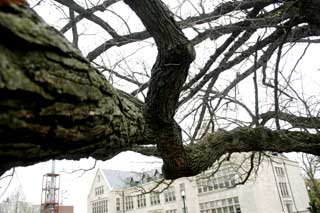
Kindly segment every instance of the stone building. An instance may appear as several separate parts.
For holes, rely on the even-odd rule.
[[[274,213],[307,212],[309,200],[306,188],[298,163],[290,160],[281,155],[272,155],[268,157],[257,156],[253,158],[246,154],[239,154],[229,160],[216,165],[205,172],[196,176],[180,178],[174,181],[163,180],[160,168],[145,172],[132,172],[102,169],[98,169],[88,196],[88,213],[188,213]],[[252,173],[247,181],[243,184],[238,184],[246,179],[249,171]]]

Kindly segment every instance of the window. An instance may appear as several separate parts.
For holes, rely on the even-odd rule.
[[[97,196],[98,195],[102,195],[104,192],[104,187],[102,186],[98,186],[100,187],[96,187],[95,190],[95,195]]]
[[[161,204],[160,203],[160,194],[156,192],[152,192],[150,195],[150,201],[151,205]]]
[[[197,183],[198,193],[202,193],[209,192],[215,190],[233,187],[236,183],[236,175],[234,168],[230,165],[219,169],[215,174],[209,177],[208,175],[206,176],[200,176],[198,180],[197,178]]]
[[[281,177],[285,177],[285,175],[284,171],[282,167],[279,167],[275,166],[275,171],[277,175],[277,176]]]
[[[198,193],[204,193],[206,192],[215,190],[220,189],[232,187],[235,185],[235,175],[233,174],[228,174],[230,175],[219,176],[215,177],[217,176],[209,177],[211,178],[206,177],[198,179],[197,182]]]
[[[287,211],[288,213],[292,213],[293,212],[292,203],[286,203],[285,205],[287,209]]]
[[[238,197],[233,197],[225,199],[211,201],[202,203],[199,204],[200,208],[200,213],[241,213],[241,210]]]
[[[119,211],[121,210],[121,205],[120,198],[116,198],[116,210]]]
[[[157,169],[154,174],[154,178],[157,179],[163,178],[163,176]]]
[[[238,197],[234,197],[233,199],[234,203],[239,203],[239,201]]]
[[[241,213],[240,205],[239,204],[235,206],[236,212],[237,213]]]
[[[174,201],[176,200],[174,187],[171,187],[169,188],[164,191],[165,201],[165,202],[169,202]]]
[[[185,188],[185,184],[184,183],[180,183],[182,184],[179,184],[180,192],[181,194],[182,191],[186,192]]]
[[[134,208],[133,199],[133,197],[131,196],[126,196],[125,199],[125,206],[126,210],[130,210]]]
[[[225,180],[224,182],[224,177],[220,177],[219,176],[218,181],[219,188],[224,188],[224,184]]]
[[[130,182],[130,186],[136,186],[141,183],[139,182],[141,181],[138,181],[131,177]]]
[[[286,183],[284,182],[279,182],[280,191],[282,196],[285,197],[289,197],[289,195]]]
[[[235,175],[236,174],[230,174],[229,177],[230,182],[231,186],[234,186],[236,184]]]
[[[170,210],[166,210],[166,212],[164,213],[177,213],[177,209],[174,209]]]
[[[206,182],[209,180],[205,179],[199,179],[195,182],[197,182],[198,193],[208,192],[207,191],[207,186]]]
[[[146,205],[146,199],[144,194],[140,194],[142,195],[138,195],[137,198],[137,204],[138,208],[145,207]]]
[[[101,201],[96,201],[92,203],[92,213],[108,213],[108,211],[107,200],[99,200]]]

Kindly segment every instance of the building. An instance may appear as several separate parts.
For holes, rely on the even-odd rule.
[[[72,206],[64,206],[60,205],[59,208],[58,213],[74,213],[74,207]]]
[[[176,181],[163,180],[159,169],[141,173],[112,170],[98,169],[90,190],[88,197],[88,213],[137,213],[244,213],[276,213],[307,212],[309,200],[306,188],[300,170],[298,163],[290,160],[281,155],[269,156],[260,156],[251,157],[247,154],[241,155],[233,155],[231,160],[220,163],[211,168],[207,171],[194,177],[186,177],[175,180]],[[250,176],[246,183],[238,185],[241,181],[247,178],[248,171],[256,174]]]

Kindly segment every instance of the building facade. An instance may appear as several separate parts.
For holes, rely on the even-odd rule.
[[[261,161],[261,156],[252,158],[247,155],[242,155],[238,154],[230,160],[209,169],[205,172],[196,176],[180,178],[174,181],[164,180],[159,169],[141,173],[112,170],[98,169],[88,196],[88,213],[199,213],[276,213],[307,212],[309,200],[304,181],[298,163],[290,160],[281,155],[266,157]],[[239,184],[243,181],[247,179],[247,174],[251,172],[251,177],[243,184]]]
[[[74,207],[72,206],[61,206],[60,204],[58,211],[58,213],[74,213]]]

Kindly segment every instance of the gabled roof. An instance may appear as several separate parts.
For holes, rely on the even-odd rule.
[[[147,182],[143,180],[151,178],[154,179],[160,178],[157,175],[161,174],[161,169],[154,169],[149,171],[143,172],[139,172],[123,171],[117,170],[101,169],[105,177],[108,182],[111,189],[119,189],[132,187],[132,186]]]

